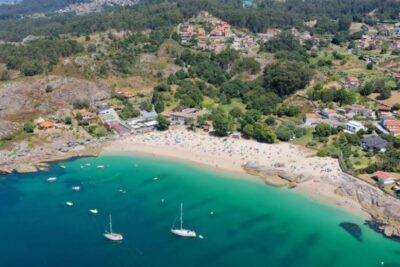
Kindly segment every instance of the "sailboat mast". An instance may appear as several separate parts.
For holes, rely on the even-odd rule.
[[[180,224],[180,229],[183,229],[183,203],[181,203],[181,209]]]
[[[109,217],[110,217],[110,224],[109,222],[110,226],[110,233],[112,233],[112,222],[111,213]]]

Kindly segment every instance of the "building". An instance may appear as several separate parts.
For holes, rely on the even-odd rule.
[[[40,129],[49,129],[54,127],[54,122],[47,120],[43,120],[45,121],[40,122],[38,125]]]
[[[389,145],[387,141],[383,139],[378,136],[368,136],[360,141],[360,147],[364,150],[370,152],[385,152],[388,146]]]
[[[86,121],[90,121],[96,119],[97,115],[94,113],[90,112],[86,112],[82,115],[82,119]]]
[[[346,133],[355,134],[359,131],[362,130],[366,130],[366,129],[363,124],[357,121],[349,121],[346,125],[345,130],[344,130]]]
[[[321,110],[320,113],[321,116],[326,119],[330,119],[336,115],[337,114],[335,110],[327,108],[325,108]]]
[[[395,182],[393,178],[390,173],[382,171],[378,171],[373,174],[373,178],[375,178],[380,185],[384,185],[393,184]]]
[[[156,120],[158,116],[158,114],[153,110],[149,112],[144,110],[141,110],[139,116],[134,118],[127,121],[127,124],[132,131],[132,132],[137,133],[142,133],[147,132],[153,129],[157,125],[157,121]]]
[[[372,110],[365,107],[361,105],[355,104],[351,105],[346,108],[346,114],[345,116],[350,119],[357,115],[361,115],[368,118],[374,117],[374,113]]]
[[[321,122],[322,118],[320,114],[314,113],[306,113],[304,119],[304,126],[306,127],[310,127],[314,126],[319,123]]]
[[[382,120],[381,124],[391,135],[396,136],[400,135],[400,121],[398,120]]]
[[[187,119],[196,119],[201,116],[208,115],[211,113],[206,109],[196,110],[198,109],[192,108],[188,108],[178,112],[173,112],[169,114],[170,119],[173,124],[178,124],[183,125]]]
[[[347,76],[343,81],[343,84],[348,88],[355,88],[359,87],[360,83],[359,85],[359,79],[356,77],[351,76]]]

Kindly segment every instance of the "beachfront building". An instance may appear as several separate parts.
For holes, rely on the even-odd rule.
[[[131,119],[126,122],[129,127],[130,128],[132,133],[142,133],[150,131],[154,129],[157,124],[157,120],[158,114],[153,110],[149,112],[144,110],[140,110],[140,115],[136,117]]]
[[[344,131],[347,133],[354,134],[358,133],[358,131],[362,130],[366,130],[366,129],[363,124],[357,121],[349,121],[346,125],[346,127]]]
[[[208,115],[211,113],[206,109],[196,110],[198,109],[192,108],[188,108],[181,111],[175,112],[170,113],[169,116],[172,124],[177,125],[184,125],[186,120],[190,119],[194,119],[195,120],[201,116]]]
[[[380,185],[385,185],[394,184],[394,179],[390,173],[382,171],[378,171],[373,174],[373,178],[375,178]]]
[[[387,141],[383,139],[378,136],[370,136],[366,137],[360,141],[360,147],[364,150],[370,152],[385,152],[388,146],[389,145]]]

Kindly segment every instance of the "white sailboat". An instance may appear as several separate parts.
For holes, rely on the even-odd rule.
[[[123,240],[123,236],[122,235],[117,233],[113,233],[112,228],[112,219],[110,214],[110,223],[109,221],[110,230],[108,233],[107,230],[104,234],[104,237],[112,241],[119,241]]]
[[[174,228],[176,227],[171,228],[171,233],[182,237],[189,237],[193,238],[197,236],[196,235],[195,231],[190,230],[186,229],[183,228],[183,205],[181,202],[180,224],[180,228]]]

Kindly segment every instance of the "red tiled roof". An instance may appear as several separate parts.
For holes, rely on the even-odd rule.
[[[377,177],[380,179],[386,180],[387,179],[392,179],[391,174],[387,172],[381,171],[377,171],[373,174],[376,178]]]
[[[385,122],[385,126],[388,127],[400,127],[400,120],[386,120]]]
[[[318,114],[314,113],[306,113],[305,116],[307,119],[317,119],[322,117]]]

